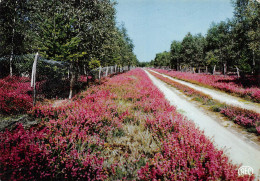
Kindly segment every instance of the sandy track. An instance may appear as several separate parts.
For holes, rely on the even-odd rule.
[[[173,88],[169,88],[166,84],[153,76],[147,71],[145,71],[148,75],[152,81],[164,94],[166,99],[169,100],[170,104],[175,106],[184,115],[190,120],[194,121],[197,126],[202,130],[204,130],[205,135],[211,138],[214,143],[218,148],[223,149],[224,147],[225,152],[233,162],[237,164],[241,164],[244,166],[250,166],[254,169],[254,173],[259,174],[260,172],[260,148],[257,146],[246,142],[242,139],[230,131],[226,128],[217,123],[213,118],[209,116],[199,109],[193,104],[180,96],[181,92]]]
[[[162,74],[152,70],[149,71],[151,71],[158,74],[168,78],[182,84],[194,89],[210,96],[214,99],[220,102],[222,102],[228,105],[231,105],[245,109],[254,111],[258,113],[260,113],[260,104],[244,100],[244,99],[229,95],[229,94],[219,91],[208,88],[203,87],[187,82],[173,78],[164,74]]]

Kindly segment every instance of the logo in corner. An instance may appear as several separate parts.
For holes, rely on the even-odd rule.
[[[249,166],[241,166],[238,170],[238,174],[239,176],[248,175],[252,175],[253,173],[253,168]]]

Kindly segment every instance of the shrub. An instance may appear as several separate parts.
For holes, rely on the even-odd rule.
[[[32,95],[29,95],[29,92],[32,90],[30,86],[30,81],[28,78],[12,76],[13,77],[7,77],[3,79],[0,80],[0,111],[4,114],[13,114],[24,113],[31,109],[32,107]]]

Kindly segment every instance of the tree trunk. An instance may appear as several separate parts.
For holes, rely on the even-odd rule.
[[[214,65],[213,71],[213,75],[215,75],[216,67],[216,65]]]
[[[255,54],[253,49],[253,63],[252,74],[255,74],[255,65],[256,67],[255,58]]]
[[[14,75],[13,74],[12,64],[13,60],[14,52],[14,40],[15,30],[15,26],[16,20],[14,15],[13,22],[12,37],[11,42],[12,46],[11,44],[11,49],[10,64],[10,76]],[[16,15],[17,7],[17,6],[16,6],[14,12],[15,10],[14,14]],[[15,1],[15,6],[16,4],[17,5],[17,1]]]
[[[12,50],[10,58],[10,75],[12,78],[13,72],[12,66],[13,58],[13,48],[12,46]]]
[[[86,75],[86,82],[88,88],[89,86],[89,81],[90,81],[88,77],[88,72]]]
[[[225,62],[223,65],[224,66],[223,73],[225,76],[227,72],[227,66]]]
[[[107,78],[108,74],[109,67],[106,67],[106,76]]]
[[[206,74],[208,74],[208,67],[206,65]]]
[[[194,74],[195,72],[196,74],[194,66],[192,69],[192,73]]]
[[[101,78],[101,65],[99,68],[99,81]]]
[[[87,75],[86,67],[84,63],[84,74]]]
[[[70,67],[70,75],[71,73],[70,80],[70,86],[69,99],[71,99],[73,95],[73,90],[75,82],[75,72],[73,64],[71,64]]]
[[[77,65],[76,69],[75,72],[76,70],[75,75],[75,81],[78,81],[79,75],[81,71],[79,65]],[[78,64],[78,63],[77,62],[77,64]],[[76,74],[76,72],[77,72],[77,73]]]
[[[239,69],[237,66],[235,66],[237,71],[237,77],[240,78],[240,74]]]
[[[36,71],[37,66],[38,52],[37,52],[35,56],[35,57],[32,69],[31,82],[31,87],[33,87],[33,106],[35,106],[36,102],[36,75],[37,69]]]

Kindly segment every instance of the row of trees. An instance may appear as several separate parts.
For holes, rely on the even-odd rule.
[[[234,18],[218,23],[212,23],[205,36],[199,34],[193,35],[189,33],[184,37],[182,41],[173,41],[169,52],[158,53],[155,58],[150,64],[157,67],[167,66],[177,70],[189,67],[193,67],[193,71],[198,70],[203,67],[204,68],[214,70],[216,66],[220,68],[223,74],[226,74],[227,70],[236,68],[237,72],[241,71],[244,73],[250,73],[259,74],[260,64],[260,3],[255,0],[237,0],[232,2],[234,6]]]
[[[0,5],[0,57],[6,56],[10,56],[10,73],[12,76],[12,63],[14,55],[18,55],[29,54],[38,52],[46,59],[57,61],[64,61],[70,63],[71,83],[72,87],[75,78],[80,71],[79,68],[84,68],[84,72],[98,66],[106,66],[118,64],[118,66],[135,65],[139,63],[133,52],[134,45],[128,35],[124,25],[117,26],[115,15],[116,13],[115,7],[116,3],[111,0],[56,0],[52,1],[40,0],[1,0]]]
[[[7,55],[18,55],[32,53],[39,51],[41,55],[48,59],[62,61],[82,63],[87,63],[93,60],[98,60],[104,66],[113,64],[124,65],[136,64],[137,60],[133,52],[134,47],[132,41],[128,36],[123,24],[120,28],[116,26],[115,13],[115,3],[108,0],[57,0],[53,1],[35,0],[2,0],[0,4],[0,57]]]

